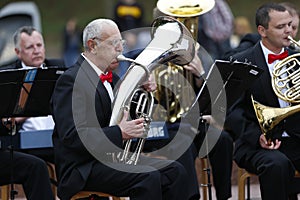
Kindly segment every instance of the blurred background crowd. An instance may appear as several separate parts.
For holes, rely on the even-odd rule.
[[[116,19],[116,6],[121,3],[136,4],[141,8],[141,12],[133,9],[129,11],[134,17],[139,18],[138,26],[149,26],[153,20],[153,9],[156,5],[156,0],[100,0],[77,1],[65,0],[61,1],[53,0],[35,0],[34,2],[37,6],[40,12],[42,29],[47,49],[47,57],[58,57],[63,56],[66,51],[68,56],[72,56],[72,52],[76,52],[78,48],[76,42],[78,39],[78,32],[91,20],[100,17],[104,17]],[[248,32],[252,32],[252,30],[256,30],[255,26],[254,17],[255,10],[262,4],[270,1],[266,0],[253,0],[249,1],[243,0],[227,0],[228,5],[229,5],[235,19],[235,25],[230,42],[231,46],[236,46],[239,40],[240,36]],[[7,5],[7,4],[21,1],[4,0],[0,0],[0,9]],[[290,0],[288,1],[300,8],[300,1],[294,0]],[[66,45],[71,45],[71,48],[75,51],[70,51]],[[71,40],[68,39],[68,34],[72,35]],[[274,2],[283,2],[279,0],[274,0]],[[122,14],[122,10],[120,10],[118,14]],[[75,28],[74,32],[72,33],[73,28]],[[299,35],[298,33],[297,39],[299,39]]]

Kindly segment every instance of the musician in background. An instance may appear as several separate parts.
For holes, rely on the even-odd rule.
[[[11,160],[11,152],[6,149],[0,149],[0,185],[10,184],[12,182],[16,184],[22,184],[25,193],[26,199],[37,200],[45,199],[53,200],[55,199],[51,189],[50,179],[47,166],[45,162],[36,156],[15,151],[13,153],[13,160]],[[43,37],[39,32],[32,27],[22,27],[14,34],[15,51],[19,59],[13,64],[0,69],[14,69],[36,67],[41,67],[43,63],[47,64],[48,63],[45,59],[45,53]],[[24,122],[25,119],[18,118],[14,119],[18,124]],[[53,123],[50,123],[50,129]],[[5,130],[4,126],[1,130]],[[46,122],[48,122],[48,117]],[[27,124],[25,120],[25,124]]]
[[[46,51],[45,49],[44,40],[42,34],[32,26],[23,26],[18,29],[13,36],[15,47],[15,52],[18,58],[14,63],[1,67],[2,70],[9,69],[20,69],[49,68],[54,67],[65,68],[64,63],[62,59],[48,59],[44,56]],[[16,123],[18,131],[30,131],[49,130],[53,130],[54,126],[54,122],[51,115],[46,116],[34,117],[18,117],[14,118],[14,122]],[[36,155],[47,161],[54,163],[54,154],[52,149],[44,148],[45,149],[33,150],[21,150],[31,154]]]
[[[43,37],[40,32],[33,27],[29,26],[25,26],[18,29],[13,37],[15,46],[15,52],[18,58],[15,63],[3,67],[0,69],[32,69],[37,68],[60,67],[64,67],[64,63],[63,60],[55,59],[45,59],[45,48],[44,41]],[[20,125],[21,124],[20,129],[24,131],[42,130],[49,129],[54,129],[54,123],[51,115],[45,117],[19,118],[15,118],[15,122]]]
[[[121,111],[124,115],[117,125],[109,126],[112,113],[111,107],[114,96],[112,90],[119,79],[117,75],[110,71],[118,67],[117,56],[123,52],[123,41],[116,23],[109,19],[96,19],[89,23],[83,31],[83,41],[84,51],[74,66],[68,69],[57,81],[52,98],[52,105],[55,127],[53,135],[56,169],[58,180],[58,195],[61,200],[68,200],[74,195],[81,190],[105,192],[117,196],[125,196],[135,199],[147,200],[162,199],[183,200],[188,199],[186,186],[187,178],[186,172],[182,165],[178,162],[140,156],[137,165],[131,165],[116,161],[111,155],[115,152],[121,151],[123,140],[141,137],[144,133],[144,118],[128,120],[128,111]],[[143,87],[149,91],[156,90],[156,84],[150,80]]]
[[[258,8],[256,15],[256,22],[257,30],[262,38],[254,46],[240,53],[234,55],[233,58],[243,62],[246,60],[252,64],[256,65],[264,70],[264,72],[243,95],[237,102],[228,116],[227,121],[234,132],[240,135],[235,144],[234,158],[239,167],[246,169],[247,171],[258,175],[259,179],[262,199],[266,200],[279,199],[286,200],[290,197],[295,200],[295,194],[300,192],[300,179],[295,178],[295,169],[300,170],[300,130],[298,125],[300,118],[299,114],[292,115],[283,120],[271,131],[272,135],[266,135],[272,139],[270,143],[261,130],[253,108],[251,97],[264,105],[278,108],[289,106],[289,103],[278,98],[273,91],[271,84],[271,80],[273,68],[280,60],[271,60],[270,54],[275,54],[278,59],[282,59],[292,53],[285,50],[290,44],[288,36],[292,34],[292,25],[293,19],[286,8],[276,3],[267,3]]]

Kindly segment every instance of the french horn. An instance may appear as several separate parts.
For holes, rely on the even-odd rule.
[[[153,94],[144,90],[142,86],[144,82],[148,80],[150,73],[158,67],[170,61],[171,61],[179,65],[183,65],[188,63],[193,59],[195,51],[195,46],[194,41],[190,33],[182,23],[171,17],[160,17],[154,20],[151,32],[152,39],[143,51],[138,56],[135,60],[127,58],[122,55],[118,56],[118,60],[122,61],[126,60],[132,63],[125,74],[123,79],[117,87],[116,97],[114,99],[110,126],[118,124],[123,117],[124,109],[128,109],[131,119],[144,118],[145,133],[143,138],[137,138],[136,144],[138,144],[138,148],[132,149],[131,144],[134,139],[125,141],[125,148],[121,155],[117,156],[120,162],[137,165],[137,163],[145,141],[151,120],[153,101]]]
[[[278,63],[274,67],[272,79],[272,87],[276,95],[281,99],[289,103],[297,104],[297,105],[281,108],[277,108],[266,106],[256,101],[252,97],[252,101],[254,108],[256,116],[263,134],[265,135],[270,144],[272,137],[271,130],[283,120],[289,116],[294,114],[300,111],[300,62],[299,60],[300,56],[300,52],[289,56]],[[300,47],[300,44],[294,40],[289,36],[290,41],[294,44]]]

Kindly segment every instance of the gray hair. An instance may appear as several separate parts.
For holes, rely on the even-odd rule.
[[[118,28],[117,24],[113,21],[110,19],[95,19],[86,26],[83,31],[83,44],[84,50],[88,50],[87,41],[90,39],[97,37],[101,38],[105,27],[112,26]]]
[[[14,34],[13,37],[15,48],[19,49],[20,47],[20,41],[21,35],[22,33],[26,33],[27,35],[31,36],[34,31],[40,32],[38,30],[31,26],[22,26],[24,27],[20,27]]]

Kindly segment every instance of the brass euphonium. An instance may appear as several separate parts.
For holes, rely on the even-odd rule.
[[[287,57],[275,65],[272,74],[272,86],[275,93],[279,98],[289,103],[298,104],[293,106],[281,108],[268,107],[259,103],[252,98],[252,101],[257,118],[262,132],[270,142],[271,138],[270,131],[278,124],[287,117],[300,111],[300,94],[300,61],[296,58],[300,58],[300,52]],[[298,43],[289,36],[290,41],[296,45],[300,46],[300,44]]]
[[[154,76],[158,86],[155,96],[159,104],[165,108],[159,107],[157,108],[156,113],[157,120],[162,120],[174,122],[178,119],[185,113],[189,111],[191,106],[195,100],[195,94],[194,89],[190,86],[193,86],[193,76],[191,72],[184,69],[183,65],[180,65],[170,62],[165,66],[159,66],[154,72]],[[198,17],[203,14],[211,10],[215,4],[215,0],[174,0],[170,2],[169,0],[159,0],[157,3],[157,9],[165,15],[171,16],[183,23],[190,32],[194,40],[197,41],[198,29]],[[179,77],[185,77],[184,81]]]
[[[135,60],[127,58],[122,55],[118,56],[118,61],[128,61],[132,63],[124,76],[123,80],[121,82],[117,87],[118,90],[114,99],[112,114],[110,122],[110,126],[118,124],[122,118],[124,109],[128,109],[131,119],[143,118],[145,119],[144,123],[145,133],[142,138],[137,138],[136,144],[138,144],[136,148],[132,148],[132,139],[125,141],[125,149],[121,154],[117,156],[120,162],[136,165],[139,159],[139,156],[143,148],[143,145],[147,136],[151,119],[153,100],[152,92],[145,91],[142,86],[144,82],[148,80],[150,74],[155,68],[164,64],[170,61],[172,61],[180,65],[188,64],[194,58],[195,46],[194,41],[189,34],[189,32],[183,24],[174,18],[163,17],[155,20],[153,23],[160,26],[153,26],[151,31],[152,39],[146,47],[138,56]]]

